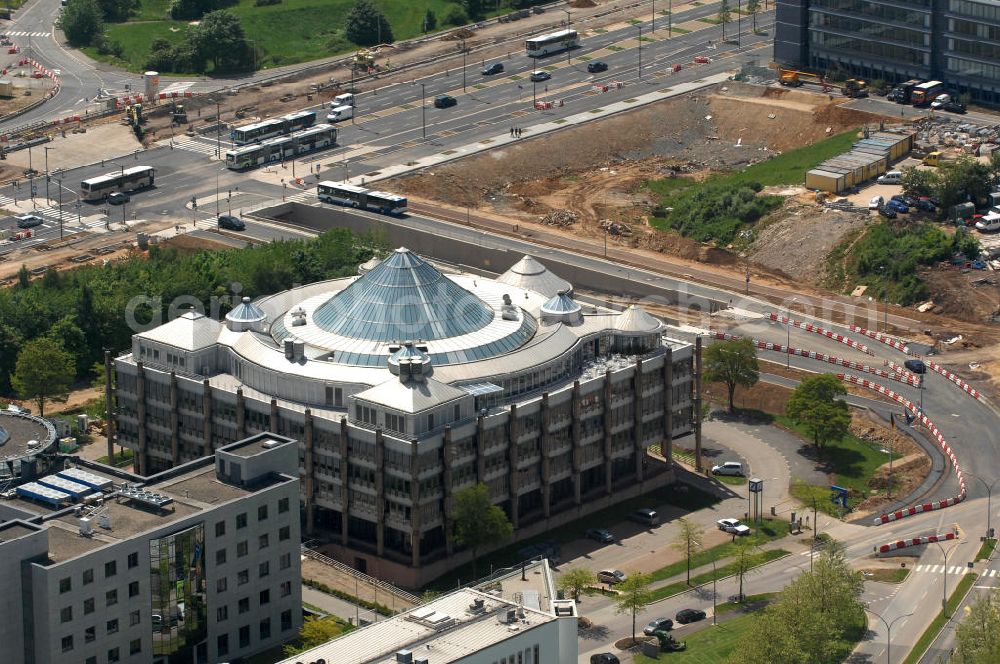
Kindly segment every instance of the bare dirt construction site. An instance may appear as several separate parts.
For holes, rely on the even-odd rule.
[[[701,178],[715,171],[738,169],[785,151],[868,122],[879,122],[879,117],[841,107],[845,99],[731,82],[533,140],[400,179],[394,186],[412,199],[466,207],[518,223],[541,223],[583,236],[603,237],[607,229],[618,244],[655,250],[682,258],[725,264],[734,258],[677,235],[655,231],[647,222],[656,203],[643,185],[649,179],[678,176]],[[816,231],[800,229],[796,237],[783,232],[782,243],[803,241]],[[833,233],[830,247],[840,241],[841,233]],[[810,260],[813,267],[821,258],[817,255]]]

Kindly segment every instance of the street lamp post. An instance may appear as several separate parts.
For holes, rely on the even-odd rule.
[[[790,367],[790,340],[791,314],[791,305],[785,309],[787,314],[786,321],[786,368]],[[792,302],[797,301],[797,298],[792,297]]]
[[[668,38],[672,38],[672,0],[669,0],[668,5]]]
[[[567,31],[571,29],[571,12],[566,9],[561,9],[567,16],[566,29]],[[571,48],[567,48],[567,65],[569,65],[571,61]]]
[[[941,551],[944,559],[944,561],[942,576],[943,581],[942,592],[942,612],[947,619],[947,590],[948,560],[949,554],[955,550],[953,549],[946,552],[943,546],[938,542],[934,542]]]
[[[712,559],[713,573],[713,625],[717,625],[717,594],[716,590],[717,584],[717,579],[716,560],[714,554]]]
[[[638,33],[638,80],[641,81],[641,74],[642,64],[641,57],[642,35],[642,29],[641,25],[637,25]]]
[[[997,482],[1000,481],[1000,477],[997,478],[992,482],[988,484],[984,479],[967,472],[965,474],[976,479],[981,482],[987,491],[988,497],[986,536],[987,539],[992,539],[991,518],[991,496],[992,490]]]
[[[47,156],[49,150],[54,149],[50,146],[43,146],[45,159],[44,158],[46,181],[46,203],[49,199],[49,187],[50,175],[48,165]]]
[[[652,0],[652,4],[651,25],[651,33],[655,33],[655,19],[656,13],[655,4],[655,0]]]
[[[63,238],[63,218],[62,195],[62,188],[63,188],[61,179],[57,179],[58,192],[59,218],[60,240],[64,239]]]
[[[887,647],[886,651],[887,659],[887,664],[891,664],[891,631],[892,627],[897,621],[913,615],[913,612],[898,616],[891,621],[886,621],[883,616],[867,607],[864,607],[866,611],[878,618],[886,626],[887,632]]]
[[[463,93],[466,92],[467,81],[466,76],[466,68],[467,50],[464,39],[461,41],[461,47],[463,58],[462,74],[463,76]]]
[[[425,91],[425,83],[421,82],[421,90],[422,130],[422,137],[426,139],[426,114]]]

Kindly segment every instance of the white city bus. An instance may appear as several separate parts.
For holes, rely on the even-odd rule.
[[[232,129],[230,135],[232,141],[238,145],[242,145],[261,141],[266,139],[291,133],[313,126],[316,120],[316,111],[300,111],[277,118],[274,118]]]
[[[525,43],[527,55],[530,57],[540,57],[563,50],[575,48],[579,46],[579,39],[577,31],[568,29],[528,39]]]
[[[274,162],[331,146],[336,143],[337,131],[333,125],[320,124],[313,127],[289,135],[271,139],[258,144],[247,145],[226,152],[226,166],[232,170],[243,170]]]
[[[128,192],[152,186],[154,182],[155,168],[147,166],[139,166],[81,181],[81,198],[88,201],[101,200],[114,192]]]
[[[407,198],[387,192],[375,191],[359,186],[325,181],[319,183],[317,187],[317,197],[320,202],[344,205],[392,215],[401,215],[407,211]]]

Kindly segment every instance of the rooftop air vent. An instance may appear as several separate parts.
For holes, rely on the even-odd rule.
[[[395,655],[397,664],[413,664],[413,654],[411,651],[403,649],[396,652]]]

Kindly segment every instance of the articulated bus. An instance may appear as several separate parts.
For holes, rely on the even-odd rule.
[[[337,138],[337,128],[328,124],[319,124],[312,127],[289,135],[271,139],[258,144],[244,146],[226,152],[226,166],[232,170],[245,170],[265,164],[279,161],[334,145]]]
[[[154,182],[155,168],[147,166],[139,166],[111,173],[82,181],[81,186],[81,199],[89,201],[101,200],[114,192],[128,192],[152,186]]]
[[[924,106],[928,105],[938,96],[944,92],[944,84],[939,81],[929,81],[916,86],[912,91],[910,98],[911,103],[915,106]]]
[[[378,212],[383,214],[398,215],[404,214],[407,210],[407,201],[405,197],[390,193],[371,190],[358,186],[325,181],[319,183],[317,187],[317,197],[320,202],[344,205]]]
[[[232,129],[230,135],[232,141],[239,145],[243,145],[268,139],[274,137],[284,135],[313,126],[316,120],[316,111],[301,111],[278,118],[274,118]]]
[[[552,33],[529,39],[525,42],[527,55],[530,57],[540,57],[563,50],[575,48],[579,46],[579,39],[577,31],[569,29]]]

